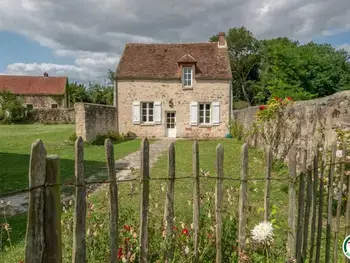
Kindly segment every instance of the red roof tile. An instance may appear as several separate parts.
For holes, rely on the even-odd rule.
[[[116,73],[118,78],[133,79],[180,79],[178,61],[183,58],[187,60],[191,56],[197,61],[195,78],[220,79],[231,79],[232,77],[227,48],[219,48],[217,42],[207,43],[168,44],[140,44],[132,43],[126,44],[123,54],[119,62]]]
[[[26,95],[24,94],[47,95],[53,95],[64,94],[66,86],[67,77],[52,77],[30,76],[8,75],[0,75],[0,90],[8,90],[15,94],[21,94]]]

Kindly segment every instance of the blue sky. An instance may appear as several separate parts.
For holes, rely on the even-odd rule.
[[[328,42],[337,48],[342,47],[350,52],[350,0],[344,0],[222,0],[179,0],[175,1],[153,0],[140,2],[139,0],[72,0],[1,0],[0,5],[0,74],[17,74],[40,75],[46,70],[52,76],[65,75],[70,79],[83,82],[104,80],[108,69],[115,69],[126,42],[194,42],[205,41],[213,34],[243,25],[253,32],[258,39],[285,36],[305,43],[312,40],[318,43]]]

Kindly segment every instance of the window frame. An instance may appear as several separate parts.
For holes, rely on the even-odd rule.
[[[143,101],[145,102],[140,102],[140,123],[147,124],[149,123],[152,124],[154,123],[154,109],[155,111],[154,102],[152,101]],[[146,105],[145,109],[146,111],[146,115],[143,114],[144,106],[145,105]],[[144,121],[144,116],[146,117],[146,121]],[[153,119],[151,120],[150,121],[150,116]],[[152,107],[149,106],[152,104]],[[149,112],[152,111],[152,114]]]
[[[31,103],[27,103],[26,105],[26,109],[28,112],[33,110],[34,108],[33,104]],[[31,106],[31,109],[28,109],[28,106]]]
[[[199,102],[198,105],[198,125],[212,125],[212,103],[210,102]],[[209,116],[209,122],[206,121],[206,120]],[[203,110],[201,110],[201,105],[203,105]],[[206,105],[209,105],[209,109],[207,109]],[[208,116],[208,112],[209,110],[209,114]],[[202,112],[202,116],[201,114]],[[202,118],[202,122],[201,120]]]
[[[193,84],[193,67],[191,66],[185,66],[183,67],[182,68],[182,83],[183,87],[188,88],[192,88]],[[186,85],[188,84],[188,81],[190,81],[190,85]],[[187,70],[189,70],[189,72],[184,72]]]

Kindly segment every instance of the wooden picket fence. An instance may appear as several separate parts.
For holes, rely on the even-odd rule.
[[[296,149],[292,148],[289,155],[289,179],[289,200],[288,223],[289,231],[286,246],[287,250],[286,261],[291,262],[320,262],[338,262],[339,256],[338,240],[345,237],[340,235],[341,193],[338,202],[336,217],[332,217],[332,204],[333,182],[335,170],[337,143],[333,142],[331,149],[331,159],[329,164],[326,160],[326,150],[321,156],[318,145],[312,152],[302,149],[301,173],[297,174]],[[32,144],[29,174],[29,186],[30,192],[25,251],[25,263],[62,263],[61,235],[60,168],[60,160],[58,156],[46,154],[46,150],[42,141],[38,140]],[[86,185],[84,177],[84,153],[83,140],[79,137],[75,144],[75,199],[72,263],[86,263]],[[141,208],[140,219],[140,249],[139,262],[143,263],[148,262],[149,187],[150,176],[149,157],[149,143],[146,137],[141,144],[141,157],[140,180],[141,184],[140,201]],[[118,189],[113,148],[111,141],[107,139],[105,143],[110,199],[110,263],[117,263],[118,233],[120,227],[118,223]],[[248,182],[255,178],[249,178],[248,171],[248,145],[243,143],[241,151],[241,177],[236,179],[240,182],[238,239],[240,251],[245,251],[247,234]],[[215,191],[216,249],[216,263],[222,263],[222,222],[223,180],[232,178],[224,177],[223,167],[224,153],[223,147],[219,144],[216,149],[216,187]],[[200,186],[199,150],[197,141],[194,141],[192,151],[193,209],[193,237],[194,243],[193,262],[199,262],[199,250]],[[175,146],[172,142],[168,150],[168,174],[164,217],[167,237],[172,237],[174,216],[175,154]],[[271,176],[273,155],[270,147],[267,147],[265,154],[265,184],[264,207],[264,220],[270,220],[270,195],[271,181],[276,180]],[[328,170],[328,197],[325,245],[325,253],[321,255],[323,213],[324,205],[323,201],[325,194],[323,182],[326,174]],[[345,181],[346,145],[345,140],[342,145],[343,154],[340,173],[341,187]],[[350,188],[348,187],[348,196],[346,210],[345,226],[350,225]],[[172,262],[174,250],[170,248],[165,254],[166,262]],[[331,254],[331,233],[334,228],[334,248]],[[346,227],[346,236],[350,228]],[[327,163],[331,167],[326,170]]]

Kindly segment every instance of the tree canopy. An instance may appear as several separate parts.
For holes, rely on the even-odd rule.
[[[350,72],[349,53],[344,50],[337,50],[329,44],[319,44],[312,42],[302,45],[298,42],[285,37],[281,37],[272,39],[260,40],[256,39],[252,33],[244,27],[228,29],[226,37],[231,64],[233,79],[232,83],[234,98],[235,101],[244,100],[248,105],[265,103],[271,97],[283,97],[290,96],[297,100],[302,100],[326,96],[342,90],[350,89]],[[218,36],[214,35],[208,40],[213,41],[217,41]]]

